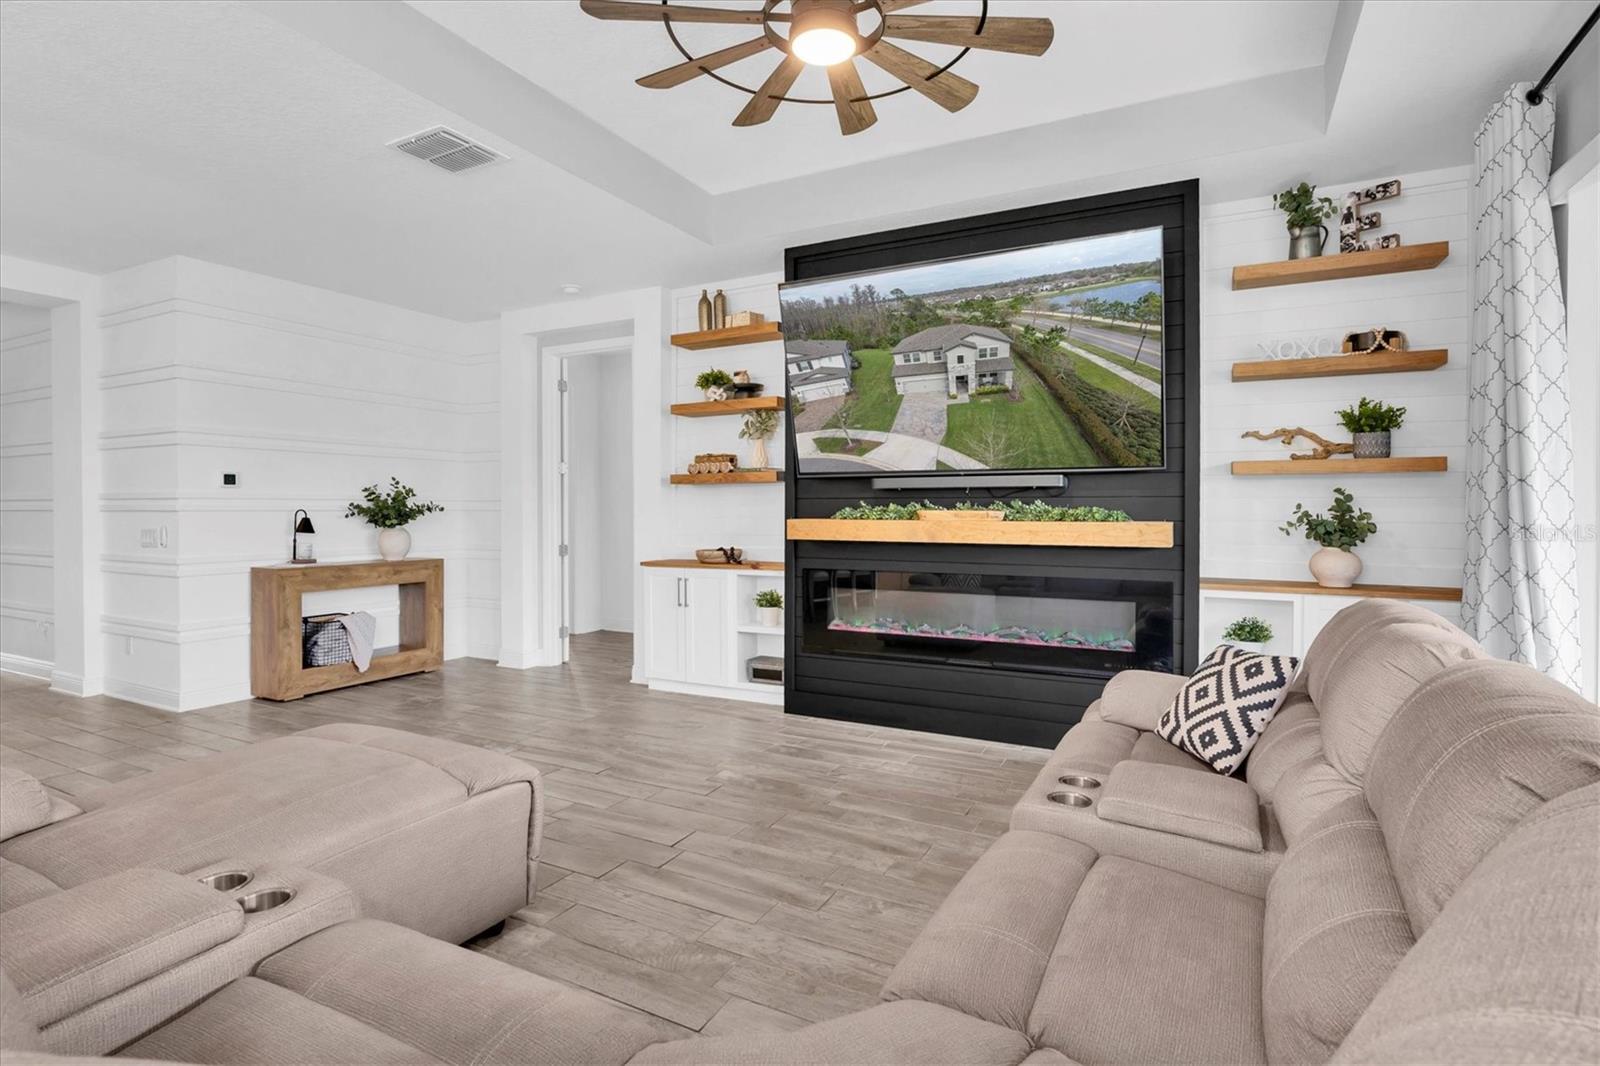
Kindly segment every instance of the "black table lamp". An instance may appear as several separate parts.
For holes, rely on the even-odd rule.
[[[315,530],[306,511],[302,509],[295,511],[295,520],[291,563],[312,563],[316,561],[314,553],[314,540]]]

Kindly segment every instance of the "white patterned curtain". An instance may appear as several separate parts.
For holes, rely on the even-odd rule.
[[[1554,111],[1551,97],[1535,107],[1525,100],[1529,84],[1517,84],[1489,111],[1476,136],[1474,279],[1467,485],[1467,549],[1462,612],[1467,629],[1494,655],[1530,664],[1573,689],[1579,689],[1580,635],[1566,364],[1566,328],[1548,190]]]

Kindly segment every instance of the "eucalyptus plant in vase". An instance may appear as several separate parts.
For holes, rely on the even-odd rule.
[[[765,469],[770,465],[766,442],[775,434],[778,423],[777,411],[769,410],[759,410],[746,413],[738,437],[752,441],[750,466],[755,469]]]
[[[1332,198],[1315,196],[1315,186],[1303,181],[1298,185],[1273,195],[1274,206],[1285,213],[1290,242],[1288,258],[1292,260],[1301,258],[1320,257],[1329,234],[1322,222],[1337,212]]]
[[[388,491],[376,484],[361,489],[363,502],[352,502],[347,505],[346,517],[357,517],[379,530],[378,541],[379,554],[387,561],[398,561],[405,558],[411,548],[411,537],[406,527],[417,519],[431,513],[443,512],[443,506],[431,501],[417,503],[415,490],[392,477]]]
[[[1371,514],[1365,510],[1357,511],[1351,494],[1339,487],[1333,489],[1333,500],[1327,513],[1312,513],[1297,503],[1289,521],[1280,528],[1285,535],[1291,535],[1298,529],[1307,539],[1321,546],[1309,561],[1309,567],[1318,584],[1333,588],[1350,588],[1363,570],[1362,561],[1350,549],[1363,542],[1378,529]]]

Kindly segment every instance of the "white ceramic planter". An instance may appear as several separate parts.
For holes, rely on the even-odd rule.
[[[1361,574],[1363,567],[1361,560],[1354,553],[1344,549],[1322,547],[1309,559],[1309,569],[1319,585],[1334,588],[1350,588]]]
[[[380,556],[387,561],[400,561],[406,557],[411,547],[411,537],[408,530],[403,528],[381,529],[378,535],[378,547]]]
[[[776,627],[782,626],[782,607],[757,607],[756,611],[758,622],[761,626]]]
[[[1265,642],[1250,642],[1234,640],[1229,642],[1240,649],[1251,652],[1264,654],[1266,649]]]

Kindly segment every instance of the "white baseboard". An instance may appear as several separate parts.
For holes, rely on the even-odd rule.
[[[82,675],[66,671],[52,669],[49,678],[51,683],[50,690],[77,697],[82,697],[87,693]]]
[[[18,655],[0,653],[0,672],[7,672],[41,680],[51,680],[54,665],[49,661]]]
[[[105,694],[121,699],[164,711],[181,713],[251,699],[248,682],[237,682],[198,688],[182,692],[175,690],[108,677],[104,690]]]
[[[715,698],[782,706],[785,701],[783,686],[741,687],[737,688],[649,679],[647,683],[650,689],[682,694],[697,695]]]

